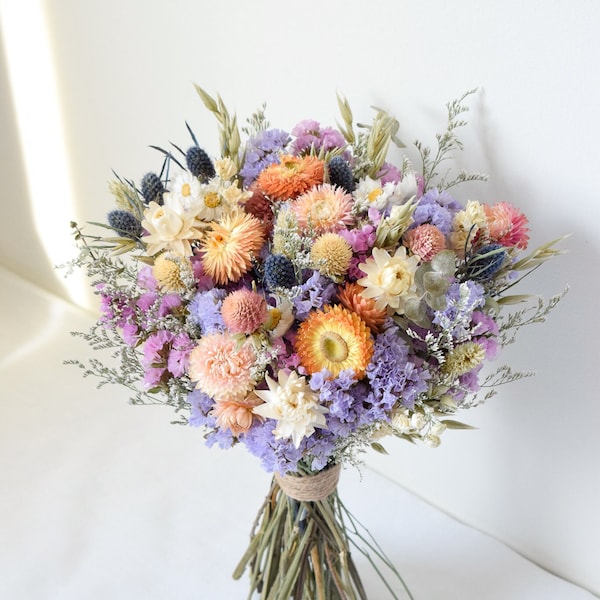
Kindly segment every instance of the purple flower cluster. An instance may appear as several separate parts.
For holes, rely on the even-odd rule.
[[[418,395],[427,390],[428,372],[420,365],[416,364],[416,357],[411,354],[409,346],[399,335],[396,327],[388,326],[375,340],[373,356],[367,370],[366,374],[372,390],[367,399],[372,406],[370,410],[370,419],[389,419],[389,411],[400,399],[403,406],[412,408]]]
[[[337,286],[332,281],[315,270],[307,280],[301,287],[300,293],[293,298],[293,302],[295,309],[297,319],[304,320],[312,309],[319,309],[328,304],[336,294]]]
[[[240,175],[243,179],[244,186],[249,187],[255,180],[260,173],[269,165],[279,162],[279,154],[289,143],[292,140],[287,132],[277,129],[270,129],[259,132],[255,137],[249,139],[246,145],[246,149],[244,163],[240,171]]]
[[[452,228],[452,222],[455,213],[463,208],[447,191],[440,191],[436,187],[423,195],[413,215],[413,227],[423,224],[428,223],[438,227],[445,235],[449,234]]]
[[[472,332],[472,326],[473,314],[476,309],[482,307],[485,302],[483,286],[475,282],[468,280],[462,283],[456,282],[452,283],[449,287],[446,294],[447,308],[443,311],[435,311],[433,319],[433,323],[437,325],[443,330],[449,333],[454,340],[461,341],[471,338]]]
[[[293,143],[293,151],[297,154],[302,154],[308,152],[313,148],[317,151],[322,150],[326,152],[338,148],[344,148],[346,144],[344,137],[339,131],[329,127],[321,128],[320,123],[314,120],[303,120],[292,129],[292,135],[296,138]]]
[[[225,326],[221,314],[221,307],[223,300],[227,294],[226,290],[216,287],[207,291],[197,293],[188,306],[189,314],[188,319],[190,323],[199,327],[203,334],[208,334],[224,330]]]

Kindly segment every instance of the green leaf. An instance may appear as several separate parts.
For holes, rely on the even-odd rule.
[[[381,454],[388,455],[388,453],[384,447],[380,443],[376,442],[372,442],[371,444],[371,448],[377,452]]]
[[[441,423],[445,425],[448,429],[459,430],[474,430],[479,428],[457,421],[449,419],[441,420]]]
[[[523,294],[521,295],[515,295],[505,296],[498,299],[497,302],[498,305],[512,305],[522,303],[529,300],[534,296],[530,295]]]

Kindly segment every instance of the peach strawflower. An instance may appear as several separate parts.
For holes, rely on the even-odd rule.
[[[311,374],[327,369],[334,378],[343,370],[352,369],[357,380],[363,378],[373,352],[373,343],[369,329],[358,315],[341,306],[326,306],[324,311],[316,310],[311,312],[306,320],[301,323],[295,343],[295,349],[299,357],[301,365]]]
[[[250,334],[254,332],[262,325],[266,322],[268,315],[267,305],[264,297],[247,288],[243,288],[230,293],[223,301],[221,309],[221,314],[224,322],[228,329],[233,333],[241,333]]]
[[[295,198],[307,191],[314,186],[323,182],[324,174],[324,163],[314,156],[297,157],[289,155],[283,155],[280,163],[270,165],[260,173],[257,179],[258,187],[273,200],[285,200]]]
[[[430,224],[424,224],[408,231],[404,236],[403,240],[405,245],[409,248],[412,253],[417,255],[424,261],[429,262],[440,252],[445,249],[446,245],[445,237],[442,231],[437,227]]]
[[[303,231],[313,231],[318,234],[340,231],[353,223],[353,218],[351,213],[352,205],[352,196],[346,193],[344,189],[330,184],[323,184],[308,191],[300,196],[290,206],[297,219],[299,228]]]
[[[223,218],[220,222],[213,222],[202,243],[203,257],[203,267],[205,274],[209,276],[218,284],[224,284],[237,281],[252,267],[252,260],[259,252],[264,242],[264,232],[262,223],[254,217],[244,212],[235,212]]]
[[[527,226],[528,222],[527,217],[516,208],[510,204],[505,202],[501,202],[491,206],[484,206],[487,221],[490,240],[498,243],[506,247],[514,246],[522,250],[527,248],[529,237],[528,233],[529,229]]]
[[[356,283],[352,283],[348,282],[338,293],[338,298],[341,304],[349,310],[356,313],[365,323],[373,333],[379,333],[382,329],[387,317],[387,310],[377,308],[375,300],[371,298],[365,298],[362,294],[365,288]]]
[[[240,347],[236,338],[229,334],[221,333],[213,333],[202,337],[189,356],[188,373],[196,388],[207,394],[216,400],[234,400],[243,398],[255,387],[251,372],[256,357],[251,345],[245,344]]]
[[[253,393],[251,393],[242,400],[221,400],[216,402],[210,413],[210,415],[216,418],[217,426],[224,430],[229,429],[235,437],[247,432],[250,428],[255,420],[263,421],[263,417],[253,413],[253,409],[264,403],[261,399]]]

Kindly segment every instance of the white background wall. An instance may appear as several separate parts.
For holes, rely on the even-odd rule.
[[[423,0],[309,0],[292,4],[269,0],[170,1],[146,0],[6,0],[0,1],[6,68],[0,78],[2,217],[0,221],[0,263],[52,291],[91,306],[74,279],[69,290],[51,266],[70,257],[68,220],[101,220],[112,206],[106,184],[113,170],[135,180],[161,164],[150,144],[189,143],[184,123],[187,119],[206,150],[217,151],[216,126],[194,93],[192,82],[221,95],[242,120],[266,100],[272,124],[288,129],[305,117],[333,125],[337,117],[336,90],[348,97],[359,121],[371,118],[370,105],[382,106],[400,118],[402,140],[433,142],[433,134],[445,127],[444,103],[479,85],[463,138],[466,147],[457,164],[490,174],[490,183],[457,190],[461,198],[513,202],[529,215],[534,245],[571,231],[567,254],[536,273],[520,291],[552,295],[570,283],[572,290],[545,325],[528,329],[501,359],[538,375],[506,388],[488,404],[463,416],[479,430],[447,433],[439,450],[390,442],[388,457],[369,456],[368,463],[462,520],[492,534],[545,567],[600,594],[600,518],[598,352],[599,259],[597,157],[600,97],[598,24],[600,4],[594,0],[506,0],[502,2]],[[398,506],[398,519],[409,518]]]

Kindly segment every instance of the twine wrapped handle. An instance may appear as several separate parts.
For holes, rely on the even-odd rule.
[[[307,476],[281,475],[275,472],[275,478],[282,491],[288,496],[298,501],[318,501],[323,500],[335,491],[339,480],[341,468],[341,464],[337,464],[325,469],[314,475]]]

